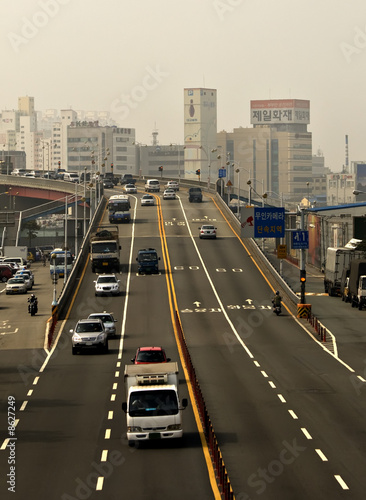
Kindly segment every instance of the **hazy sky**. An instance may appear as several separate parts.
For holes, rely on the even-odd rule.
[[[109,110],[119,126],[136,128],[137,141],[151,145],[153,129],[157,128],[161,144],[183,143],[183,88],[188,87],[204,87],[217,89],[218,107],[218,131],[250,126],[250,100],[290,98],[310,99],[311,113],[309,129],[313,134],[313,154],[320,148],[326,159],[326,165],[335,171],[341,170],[345,155],[345,134],[349,136],[350,161],[366,159],[365,121],[366,115],[366,4],[365,0],[151,0],[2,0],[0,21],[2,68],[0,109],[16,109],[18,96],[34,96],[37,111],[52,108],[60,109]]]

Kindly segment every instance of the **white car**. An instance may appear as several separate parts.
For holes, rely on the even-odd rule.
[[[105,311],[101,313],[93,313],[88,316],[88,319],[100,319],[102,322],[104,326],[106,332],[108,336],[115,336],[116,334],[116,328],[115,324],[117,321],[110,312],[109,314]]]
[[[202,225],[199,229],[199,237],[200,239],[205,238],[209,238],[216,239],[217,233],[217,228],[212,225]]]
[[[179,191],[179,183],[176,181],[168,181],[168,183],[166,185],[166,189],[170,189],[168,188],[174,189],[174,191]]]
[[[168,188],[170,189],[166,189],[163,194],[163,199],[166,200],[175,200],[176,198],[176,194],[174,190],[175,189]]]
[[[77,354],[81,349],[88,348],[96,348],[105,353],[108,353],[108,337],[101,319],[83,319],[78,321],[75,327],[75,330],[70,330],[72,337],[72,355]]]
[[[14,278],[18,278],[19,277],[23,278],[26,284],[27,290],[31,290],[33,286],[33,278],[32,280],[30,274],[25,271],[17,271],[14,276]]]
[[[153,196],[149,194],[146,194],[142,196],[141,201],[141,206],[152,206],[155,204],[155,200]]]
[[[95,282],[94,280],[95,286],[95,296],[104,295],[120,295],[120,280],[118,280],[115,274],[100,274]]]
[[[27,292],[27,285],[24,278],[22,277],[13,277],[8,280],[6,286],[6,294],[26,294]]]
[[[137,193],[137,189],[135,185],[136,184],[126,184],[124,187],[124,191],[127,193]]]

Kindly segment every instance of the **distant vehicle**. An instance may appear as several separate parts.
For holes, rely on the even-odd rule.
[[[65,172],[64,175],[63,180],[69,182],[73,182],[78,183],[80,182],[80,178],[78,173],[76,172]]]
[[[17,271],[14,276],[14,278],[16,278],[20,277],[24,279],[27,289],[27,290],[31,290],[33,286],[33,280],[32,280],[30,275],[25,273],[24,271]]]
[[[108,203],[108,208],[109,212],[122,211],[126,211],[130,209],[131,208],[130,199],[128,195],[126,194],[122,194],[124,195],[113,195],[109,198]]]
[[[208,238],[216,239],[217,233],[217,229],[215,226],[211,225],[202,225],[199,229],[199,239]]]
[[[353,249],[355,248],[341,247],[331,247],[327,248],[324,278],[324,291],[331,296],[341,295],[342,276],[344,269],[349,269],[350,265],[353,260],[362,258],[364,256],[364,252]]]
[[[136,181],[137,180],[133,178],[132,174],[123,174],[120,180],[120,184],[123,185],[131,183],[135,183]]]
[[[141,201],[141,206],[152,206],[155,204],[155,200],[153,196],[149,194],[146,194],[142,196]]]
[[[129,223],[131,219],[131,215],[129,211],[116,211],[114,212],[110,212],[109,215],[109,222],[112,223]]]
[[[170,189],[166,189],[163,194],[163,199],[166,200],[175,200],[176,198],[176,193],[174,189],[168,188]]]
[[[139,347],[136,352],[135,357],[131,359],[131,362],[135,364],[159,363],[165,363],[170,361],[170,358],[167,358],[165,351],[162,347]]]
[[[116,335],[116,328],[115,324],[117,321],[113,316],[111,313],[108,313],[105,311],[101,313],[93,313],[88,316],[88,319],[99,319],[101,320],[103,324],[108,337],[111,337]]]
[[[8,265],[2,265],[0,262],[0,281],[3,282],[7,282],[11,277],[12,279],[14,272],[13,274],[12,268]]]
[[[102,225],[97,228],[97,230],[90,235],[89,244],[90,242],[90,260],[92,272],[96,272],[99,268],[104,271],[114,272],[113,271],[119,272],[120,268],[120,255],[121,245],[119,244],[118,225]]]
[[[110,179],[107,178],[103,180],[103,187],[107,189],[113,189],[115,184],[114,185],[113,181]]]
[[[24,174],[23,173],[22,177],[31,178],[36,178],[36,175],[34,173],[28,172]]]
[[[95,282],[94,280],[95,286],[95,296],[106,295],[120,295],[120,280],[118,280],[115,274],[100,274]]]
[[[176,181],[174,181],[170,180],[172,181],[168,181],[166,185],[166,189],[171,188],[169,189],[174,189],[175,191],[179,191],[179,183]]]
[[[158,257],[156,250],[152,248],[148,248],[144,249],[139,249],[136,260],[138,263],[138,274],[159,274],[159,263],[160,257]]]
[[[20,276],[23,277],[27,277],[30,281],[32,286],[30,287],[32,288],[35,282],[35,278],[33,273],[31,270],[27,269],[21,269],[23,270],[19,270],[15,273],[14,277]]]
[[[113,172],[108,172],[104,174],[104,179],[102,180],[107,180],[112,182],[114,186],[118,184],[118,177],[113,174]]]
[[[54,179],[52,180],[56,179],[56,176],[54,172],[44,172],[46,173],[42,174],[42,177],[46,179]]]
[[[72,354],[77,354],[81,349],[88,348],[96,348],[106,353],[108,352],[108,337],[104,327],[103,322],[99,319],[80,319],[77,323],[74,330],[70,329],[70,333],[72,334]]]
[[[128,193],[137,193],[137,189],[135,185],[136,184],[129,183],[131,184],[126,184],[124,187],[125,192]]]
[[[65,271],[67,276],[71,273],[73,265],[73,258],[71,252],[67,250],[66,252],[60,248],[57,248],[52,251],[50,255],[50,271],[51,279],[55,273],[55,275],[60,278],[65,276]]]
[[[6,286],[6,294],[26,294],[27,292],[27,285],[24,278],[20,277],[14,277],[9,279],[8,280]]]
[[[54,246],[52,245],[44,245],[37,247],[41,252],[43,256],[44,254],[48,260],[50,256],[50,255],[54,250]]]
[[[14,257],[7,257],[1,258],[1,262],[4,263],[9,263],[9,262],[17,264],[18,268],[28,267],[27,266],[27,261],[22,257],[16,256],[12,256]]]
[[[26,174],[28,172],[24,169],[15,168],[17,169],[13,169],[13,172],[12,170],[11,175],[18,176],[22,176]]]
[[[160,184],[159,180],[155,179],[148,179],[145,184],[145,192],[160,192]]]
[[[202,192],[201,188],[197,187],[190,187],[188,192],[189,202],[202,202]]]

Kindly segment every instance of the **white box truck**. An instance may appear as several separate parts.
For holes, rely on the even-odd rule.
[[[364,252],[355,250],[354,248],[342,247],[336,248],[330,247],[327,249],[324,279],[324,291],[331,296],[341,295],[341,287],[343,270],[349,267],[351,262],[355,259],[363,258]]]
[[[182,410],[186,408],[188,403],[186,398],[180,403],[178,391],[179,383],[177,362],[169,362],[161,363],[126,365],[124,374],[126,401],[122,405],[122,409],[126,413],[127,423],[127,438],[130,446],[139,441],[158,439],[183,438]]]

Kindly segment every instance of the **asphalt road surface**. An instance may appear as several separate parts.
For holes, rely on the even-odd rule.
[[[313,499],[364,498],[366,457],[364,416],[366,408],[362,363],[365,353],[363,318],[364,311],[356,311],[336,298],[311,296],[313,309],[334,327],[334,335],[339,338],[339,351],[347,360],[329,353],[305,323],[292,316],[288,307],[279,318],[273,315],[270,302],[273,294],[266,270],[257,266],[245,243],[234,232],[235,226],[207,194],[202,204],[188,204],[186,192],[180,190],[178,200],[163,201],[160,193],[161,209],[139,206],[140,194],[136,195],[134,222],[119,227],[123,264],[120,276],[124,293],[119,297],[95,297],[90,267],[82,277],[67,318],[58,328],[58,343],[52,352],[43,349],[44,327],[50,312],[52,289],[45,268],[34,268],[40,278],[37,293],[40,298],[40,315],[32,319],[26,314],[25,298],[1,295],[3,319],[17,332],[0,335],[1,396],[0,489],[2,498],[53,499],[116,498],[219,498],[211,466],[201,439],[192,400],[184,413],[184,437],[181,443],[172,442],[144,443],[135,449],[127,446],[125,416],[120,407],[124,399],[123,370],[140,345],[162,345],[171,359],[179,362],[181,397],[191,397],[172,326],[175,310],[179,313],[190,352],[236,498],[241,500],[258,498]],[[69,331],[81,317],[105,310],[117,317],[118,336],[110,341],[110,353],[105,355],[90,353],[72,356]],[[138,248],[155,247],[161,257],[160,275],[138,276],[135,258]],[[218,229],[217,240],[199,240],[198,226],[213,222]],[[9,435],[8,413],[15,413],[15,436]],[[8,477],[15,477],[15,493],[9,492]]]

